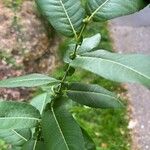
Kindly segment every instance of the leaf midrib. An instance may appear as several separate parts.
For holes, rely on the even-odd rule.
[[[111,0],[107,0],[99,6],[91,15],[89,18],[90,21],[94,16],[104,5],[110,1]]]
[[[99,94],[104,96],[107,97],[111,98],[116,100],[117,98],[117,97],[105,94],[96,92],[92,91],[94,92],[90,91],[86,91],[72,90],[68,90],[68,92],[71,91],[69,92],[79,93],[83,94],[82,93],[86,94],[89,93],[97,95]]]
[[[13,129],[12,128],[12,132],[13,132],[22,139],[27,142],[28,140],[16,131]]]
[[[63,9],[68,20],[74,34],[77,40],[77,34],[75,29],[72,23],[67,11],[64,4],[63,4],[62,0],[60,0],[60,4],[62,5]]]
[[[53,107],[51,103],[51,108],[52,114],[57,125],[59,131],[65,144],[67,150],[70,150],[64,135],[58,121],[53,108]]]
[[[88,57],[95,59],[99,59],[110,62],[111,63],[113,63],[126,68],[138,74],[143,77],[148,79],[149,81],[150,79],[150,77],[141,73],[142,72],[139,72],[134,69],[130,67],[115,61],[110,60],[98,57],[86,56],[81,56],[83,57],[78,57],[80,58],[84,57],[85,58],[90,58]]]
[[[40,121],[41,120],[37,118],[27,117],[0,117],[0,120],[6,120],[7,118],[7,120],[11,119],[9,120],[14,119],[19,119],[32,120]]]
[[[40,112],[41,115],[43,112],[46,101],[47,97],[47,94],[45,94],[45,95],[42,106]]]
[[[36,148],[37,141],[36,139],[33,146],[33,150],[37,149]]]
[[[12,78],[11,81],[11,83],[23,82],[28,81],[32,81],[36,80],[34,81],[41,80],[45,80],[50,81],[50,79],[46,78],[36,78],[32,79],[19,79],[21,80],[17,79],[15,82]],[[5,80],[3,80],[0,82],[4,81],[8,82],[7,79]],[[9,79],[8,78],[8,80],[9,80]]]

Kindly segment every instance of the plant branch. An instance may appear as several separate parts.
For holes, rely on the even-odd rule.
[[[79,45],[80,45],[81,41],[81,38],[85,29],[86,29],[87,23],[85,23],[81,29],[81,30],[77,39],[76,45],[73,53],[73,59],[77,58],[76,57],[77,50]],[[63,85],[66,79],[69,72],[71,65],[70,67],[70,63],[69,63],[67,68],[65,72],[63,77],[62,78],[60,85],[57,92],[59,93],[57,94],[60,94],[62,90]]]

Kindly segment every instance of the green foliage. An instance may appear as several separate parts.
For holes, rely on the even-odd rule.
[[[72,45],[68,45],[70,49],[64,60],[67,61],[63,76],[58,80],[48,76],[39,74],[33,74],[0,81],[0,87],[32,87],[39,86],[43,90],[41,94],[31,100],[30,104],[8,101],[0,101],[0,124],[1,136],[7,142],[12,145],[12,149],[37,149],[56,150],[75,150],[84,149],[89,150],[95,149],[94,143],[86,132],[82,129],[82,122],[78,118],[77,114],[73,115],[67,110],[71,107],[70,102],[70,98],[76,102],[95,108],[121,108],[122,105],[117,96],[104,88],[97,85],[80,83],[75,83],[69,82],[68,77],[72,76],[75,72],[76,68],[83,68],[104,77],[115,81],[124,82],[135,82],[140,83],[150,88],[150,71],[148,67],[150,63],[150,56],[140,55],[125,55],[115,54],[102,50],[98,50],[99,44],[101,38],[100,34],[95,33],[97,35],[84,39],[84,32],[87,28],[88,33],[88,24],[94,20],[98,21],[112,19],[112,18],[133,13],[141,9],[146,5],[143,0],[138,0],[130,2],[128,0],[124,1],[119,0],[116,6],[114,1],[106,0],[105,1],[99,0],[89,0],[84,3],[84,9],[82,6],[80,0],[75,1],[73,0],[61,0],[57,1],[49,0],[36,0],[37,5],[41,12],[48,20],[56,30],[66,36],[74,37]],[[16,141],[21,137],[19,145],[16,146]],[[32,132],[31,137],[29,132],[23,133],[25,129]],[[115,149],[117,147],[111,147],[111,149]],[[87,111],[86,116],[90,115]],[[13,140],[10,134],[14,136]],[[117,131],[115,131],[116,135],[117,138]],[[142,67],[143,64],[146,67]],[[112,123],[110,127],[111,130]]]
[[[90,108],[79,105],[70,104],[74,106],[71,110],[71,111],[75,117],[82,127],[84,127],[94,141],[95,145],[96,143],[97,150],[110,150],[114,149],[118,150],[130,150],[130,140],[129,131],[127,128],[128,124],[127,113],[126,107],[125,109],[119,109],[113,110],[107,109],[103,110]],[[76,69],[76,71],[74,75],[70,77],[67,78],[69,82],[82,82],[94,84],[98,84],[104,87],[109,90],[121,93],[125,91],[124,89],[119,86],[121,85],[115,82],[111,81],[110,81],[91,73],[84,70]],[[112,50],[111,40],[109,36],[109,33],[107,29],[107,23],[101,23],[103,24],[95,23],[88,26],[85,36],[89,36],[94,34],[100,31],[102,36],[101,37],[101,42],[98,48],[107,49]],[[62,66],[60,66],[54,71],[53,76],[55,76],[58,78],[62,76],[64,71]],[[68,40],[67,40],[61,44],[60,49],[58,54],[62,53],[61,54],[61,58],[63,59],[62,57],[66,52],[64,51],[66,48],[68,44]],[[105,148],[103,146],[104,144]],[[99,148],[102,147],[104,148]]]
[[[20,150],[40,150],[45,149],[45,146],[43,141],[31,140],[30,140],[24,144],[22,149]]]
[[[88,150],[96,150],[96,147],[94,142],[86,131],[82,128],[81,128],[84,140],[85,144],[85,148]]]
[[[67,89],[67,94],[69,98],[81,104],[96,108],[121,108],[122,106],[121,102],[120,102],[115,94],[105,89],[104,88],[97,85],[89,84],[71,83],[69,86],[68,91]]]
[[[61,103],[62,103],[59,98],[56,101],[51,103],[52,104],[48,105],[47,106],[44,112],[43,111],[42,120],[43,130],[45,142],[47,149],[56,150],[54,149],[61,150],[68,150],[72,149],[73,150],[78,149],[76,150],[82,149],[84,150],[84,142],[80,128],[71,115],[67,111]],[[61,99],[62,101],[63,99],[63,98]]]
[[[47,103],[51,102],[51,99],[49,95],[47,94],[49,93],[43,93],[33,98],[30,103],[32,105],[37,109],[39,110],[40,114],[42,114],[45,107]]]
[[[134,54],[127,54],[129,55],[111,53],[103,50],[96,50],[96,51],[85,53],[82,55],[78,55],[76,59],[75,59],[71,62],[71,66],[76,67],[80,67],[87,70],[97,74],[108,79],[110,79],[114,81],[123,82],[133,82],[140,83],[150,88],[150,60],[150,55]],[[142,61],[142,65],[141,63]]]
[[[0,117],[0,129],[13,129],[28,128],[35,127],[38,121],[40,121],[40,115],[37,109],[36,108],[28,104],[19,102],[7,101],[0,101],[0,112],[1,110]]]
[[[85,15],[84,10],[81,5],[81,4],[80,0],[75,0],[77,1],[71,0],[69,0],[65,2],[64,0],[57,1],[49,0],[36,0],[38,6],[41,11],[42,14],[46,16],[48,21],[54,26],[57,31],[67,36],[72,36],[74,35],[77,39],[77,34],[80,30],[82,26],[83,23],[82,22],[84,18]]]
[[[19,130],[12,129],[2,130],[1,128],[0,133],[0,138],[7,142],[7,143],[12,144],[16,146],[18,146],[22,145],[26,142],[31,138],[31,133],[30,129],[17,129]]]
[[[8,149],[8,145],[4,142],[6,141],[0,140],[0,146],[1,150],[7,150]]]
[[[81,53],[92,51],[93,49],[98,47],[101,39],[101,35],[99,34],[97,34],[93,36],[92,37],[83,39],[83,41],[81,45],[78,49],[77,51],[79,54],[83,54]]]
[[[80,46],[79,44],[76,52],[77,54],[81,54],[87,52],[94,50],[93,49],[98,47],[101,39],[101,35],[99,34],[97,34],[93,36],[92,37],[83,39],[83,40],[82,42]],[[71,57],[73,53],[76,46],[76,44],[69,44],[67,48],[66,53],[64,57],[64,61],[67,62],[71,62],[70,57],[70,55]]]
[[[130,141],[129,132],[128,127],[127,129],[128,123],[126,114],[126,110],[124,109],[114,109],[116,110],[111,109],[107,109],[103,110],[99,109],[93,109],[85,107],[79,106],[75,106],[77,107],[73,107],[71,112],[72,112],[78,122],[79,122],[80,126],[84,127],[88,132],[94,141],[97,147],[97,150],[122,150],[129,150],[131,149],[130,145]]]
[[[112,19],[118,17],[131,14],[140,10],[145,7],[145,6],[149,3],[143,0],[131,0],[133,1],[127,0],[123,0],[125,1],[119,0],[117,1],[117,5],[116,2],[116,0],[87,0],[87,11],[90,16],[89,20],[90,19],[94,18],[92,19],[99,21],[103,21]]]
[[[23,76],[20,77],[16,77],[0,81],[0,87],[12,87],[10,88],[15,87],[30,87],[41,86],[46,84],[50,84],[51,82],[51,84],[58,83],[58,80],[55,79],[45,75],[39,74],[32,74]]]

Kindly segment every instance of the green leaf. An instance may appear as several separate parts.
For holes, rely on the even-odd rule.
[[[20,146],[13,146],[13,144],[9,150],[22,150],[22,147]]]
[[[17,77],[12,78],[4,80],[1,80],[0,83],[0,87],[4,87],[6,88],[11,87],[9,88],[18,87],[32,87],[39,86],[51,83],[51,84],[58,83],[59,81],[55,79],[45,75],[39,74],[32,74],[28,75]]]
[[[139,83],[144,85],[149,88],[150,88],[150,55],[136,54],[118,54],[109,52],[102,50],[98,50],[93,52],[87,53],[81,56],[77,56],[77,58],[71,62],[71,66],[78,67],[80,67],[108,79],[119,82],[126,82]]]
[[[81,128],[84,139],[84,143],[85,143],[86,150],[96,150],[96,146],[94,142],[87,132],[82,128]]]
[[[45,150],[45,146],[43,141],[31,140],[27,142],[26,142],[22,148],[22,150],[43,150],[41,149]]]
[[[93,49],[98,47],[101,39],[101,35],[99,33],[91,37],[83,39],[83,41],[81,45],[78,49],[77,51],[79,55],[80,54],[87,52],[94,50]]]
[[[31,105],[24,103],[20,102],[6,101],[0,101],[0,129],[15,129],[28,128],[35,127],[38,122],[39,120],[40,122],[40,114],[38,110]]]
[[[71,83],[69,86],[67,93],[68,97],[74,101],[75,101],[81,104],[86,105],[90,107],[99,108],[118,108],[123,107],[123,106],[115,94],[105,89],[104,88],[97,85],[89,84]]]
[[[50,95],[49,97],[48,93],[44,93],[42,94],[41,94],[33,98],[30,103],[32,105],[39,110],[40,114],[42,114],[45,107],[47,103],[49,103],[51,100]]]
[[[81,150],[79,149],[84,150],[84,140],[82,136],[82,133],[80,128],[71,115],[65,108],[64,105],[60,104],[60,100],[62,101],[62,99],[57,99],[54,105],[53,104],[53,103],[47,105],[46,109],[43,114],[42,119],[42,123],[43,133],[47,150]]]
[[[148,1],[142,0],[110,0],[87,0],[87,10],[90,16],[89,20],[93,19],[92,18],[97,21],[103,21],[112,19],[118,17],[131,14],[136,12],[142,9],[148,5],[149,3]]]
[[[79,47],[78,45],[77,51],[77,54],[83,54],[83,53],[91,51],[99,46],[101,38],[101,36],[99,33],[91,37],[85,38],[84,38],[82,43]],[[66,53],[64,57],[64,61],[68,63],[69,62],[71,61],[69,57],[71,53],[72,54],[74,52],[76,45],[77,44],[72,44],[68,45],[68,50],[67,48]]]
[[[13,145],[18,146],[22,145],[29,140],[31,136],[31,132],[30,129],[26,129],[14,130],[16,129],[2,130],[1,128],[0,133],[0,139],[1,139],[8,143],[9,144]]]
[[[74,35],[77,39],[77,34],[80,30],[82,26],[82,22],[84,18],[85,14],[84,9],[82,8],[80,0],[43,0],[36,0],[36,2],[42,13],[42,14],[46,16],[48,21],[50,22],[55,29],[64,35],[68,36],[72,36]]]

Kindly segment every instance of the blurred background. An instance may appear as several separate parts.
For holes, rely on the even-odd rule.
[[[61,77],[63,74],[63,57],[67,48],[67,44],[72,42],[71,39],[67,39],[58,34],[41,16],[36,8],[34,1],[30,0],[0,0],[0,79],[3,79],[14,76],[18,76],[30,73],[42,73],[49,74],[52,76]],[[109,110],[93,109],[86,107],[76,105],[70,110],[81,126],[87,130],[92,138],[93,138],[98,150],[137,150],[139,147],[142,150],[150,150],[150,113],[148,105],[150,98],[150,92],[142,86],[129,84],[123,85],[104,79],[85,71],[77,70],[75,75],[69,78],[70,81],[82,81],[90,83],[98,84],[105,87],[107,89],[115,92],[120,96],[121,96],[126,106],[126,109],[114,110]],[[83,34],[86,37],[96,34],[98,32],[102,34],[102,39],[99,48],[122,53],[141,53],[150,54],[150,8],[148,7],[143,10],[135,14],[115,19],[108,22],[100,23],[95,23],[89,26],[86,33]],[[0,89],[0,98],[18,101],[29,101],[33,95],[37,95],[37,93],[41,92],[40,89],[32,89],[16,88],[14,89]],[[0,150],[9,150],[9,145],[0,139]]]

